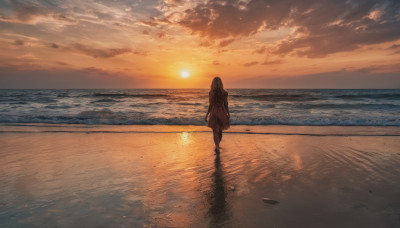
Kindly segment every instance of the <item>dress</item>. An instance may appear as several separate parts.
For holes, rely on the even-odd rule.
[[[227,107],[228,103],[228,93],[226,92],[223,93],[222,97],[223,98],[216,101],[212,98],[211,91],[209,95],[209,100],[211,108],[209,116],[208,127],[218,130],[225,130],[229,128],[230,126],[227,110],[225,108],[225,104]]]

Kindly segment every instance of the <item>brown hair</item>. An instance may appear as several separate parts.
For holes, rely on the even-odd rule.
[[[215,77],[212,82],[210,89],[210,102],[211,100],[214,104],[223,102],[226,91],[224,89],[222,81],[219,77]]]

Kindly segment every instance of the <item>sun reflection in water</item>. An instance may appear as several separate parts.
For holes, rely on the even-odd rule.
[[[186,145],[190,143],[191,141],[190,137],[188,132],[182,132],[181,134],[180,132],[180,137],[182,144],[182,145]]]

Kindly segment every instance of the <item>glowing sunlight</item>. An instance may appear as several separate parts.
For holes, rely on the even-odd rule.
[[[190,72],[186,70],[181,70],[180,74],[182,78],[188,78],[190,76]]]

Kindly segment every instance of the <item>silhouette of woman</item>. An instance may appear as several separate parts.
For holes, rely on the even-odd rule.
[[[219,77],[215,77],[212,82],[211,87],[209,94],[209,105],[207,113],[205,119],[206,122],[209,115],[208,126],[213,129],[213,137],[216,148],[215,149],[216,153],[219,153],[219,145],[222,138],[222,131],[228,129],[230,126],[229,121],[230,117],[228,105],[228,93],[224,90],[222,81]]]

